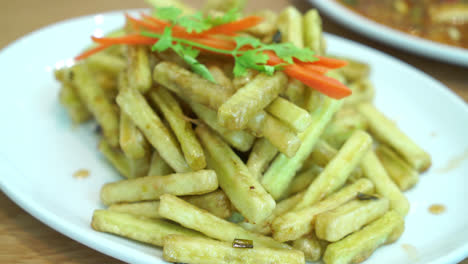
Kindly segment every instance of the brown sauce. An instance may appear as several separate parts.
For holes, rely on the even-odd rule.
[[[412,35],[445,44],[468,49],[468,0],[421,0],[417,1],[409,0],[340,0],[341,3],[357,13],[377,22]]]
[[[90,173],[88,170],[84,169],[81,169],[77,171],[73,174],[73,177],[78,178],[85,178],[89,177]]]
[[[446,207],[443,205],[438,204],[434,204],[429,207],[429,212],[433,214],[438,215],[444,213],[446,211]]]

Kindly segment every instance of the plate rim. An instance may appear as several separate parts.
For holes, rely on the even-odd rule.
[[[117,247],[111,247],[101,243],[92,240],[84,234],[76,231],[76,227],[39,204],[31,198],[23,195],[13,186],[6,181],[4,177],[0,177],[0,188],[5,195],[21,208],[45,225],[73,240],[94,250],[111,257],[130,262],[135,261],[129,254],[120,254],[120,247],[126,250],[137,251],[136,249],[130,248],[117,243]],[[455,103],[468,114],[468,105],[455,93],[438,80],[415,67],[407,63],[381,51],[357,42],[333,34],[325,33],[326,39],[335,39],[368,50],[375,52],[393,62],[401,65],[422,77],[435,84],[434,87],[450,99],[451,103]],[[0,50],[0,57],[17,44],[40,33],[44,30],[62,26],[67,23],[82,20],[90,19],[97,15],[108,16],[122,15],[125,12],[132,12],[142,10],[140,9],[131,9],[129,10],[116,10],[79,16],[63,20],[47,25],[20,37],[10,43]],[[432,264],[449,263],[455,261],[460,261],[468,255],[468,242],[447,254],[439,257],[428,263]],[[21,174],[19,169],[12,165],[8,158],[0,154],[0,164],[4,165],[10,172]],[[164,263],[162,259],[152,258],[153,263],[157,262]]]
[[[333,0],[307,0],[323,12],[343,26],[377,41],[397,48],[404,51],[440,61],[461,66],[468,67],[468,49],[461,48],[431,41],[405,33],[376,22],[352,11]]]

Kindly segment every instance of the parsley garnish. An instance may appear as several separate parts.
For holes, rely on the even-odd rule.
[[[171,29],[167,27],[162,35],[149,32],[140,32],[143,36],[159,38],[159,40],[152,48],[153,51],[162,52],[170,48],[176,52],[191,67],[193,71],[199,74],[203,77],[214,82],[214,78],[205,66],[196,59],[199,53],[194,51],[193,47],[209,50],[214,52],[232,55],[235,59],[234,76],[244,76],[249,68],[271,75],[285,65],[269,66],[267,63],[269,56],[262,51],[273,51],[288,64],[294,63],[293,58],[297,59],[304,62],[312,62],[317,60],[313,51],[307,48],[298,48],[291,43],[271,44],[265,44],[253,37],[235,37],[237,47],[233,50],[225,50],[215,48],[184,39],[171,36]],[[252,49],[244,51],[240,49],[249,45]]]
[[[240,16],[240,12],[236,9],[232,9],[222,16],[215,17],[209,16],[204,17],[202,13],[198,12],[192,15],[181,15],[184,13],[179,8],[173,7],[163,7],[159,8],[156,8],[152,15],[158,18],[169,22],[173,25],[177,25],[182,27],[186,29],[188,33],[195,32],[199,33],[211,28],[211,27],[236,21]]]
[[[207,16],[205,19],[207,22],[213,26],[220,25],[232,22],[238,20],[241,16],[241,15],[238,9],[235,8],[230,10],[223,15],[221,16],[211,17],[213,16]]]
[[[221,17],[204,17],[200,12],[187,16],[182,15],[182,10],[175,7],[165,7],[161,8],[155,8],[153,15],[159,19],[170,22],[171,26],[165,28],[163,34],[158,34],[150,32],[140,32],[144,36],[158,38],[158,42],[152,46],[152,51],[162,52],[166,50],[171,49],[179,55],[190,67],[193,71],[208,80],[215,82],[213,77],[205,65],[201,64],[197,59],[200,49],[231,55],[234,59],[235,63],[233,72],[234,76],[244,76],[247,72],[249,68],[266,74],[271,75],[277,70],[282,68],[282,66],[294,63],[294,59],[304,62],[312,62],[317,60],[312,50],[308,48],[299,48],[290,43],[278,43],[268,44],[262,43],[258,38],[241,36],[233,38],[237,46],[233,50],[219,49],[198,43],[194,41],[183,38],[177,38],[172,35],[172,27],[177,26],[184,27],[188,33],[195,32],[200,33],[218,25],[221,25],[235,21],[239,18],[240,14],[236,9],[231,10]],[[273,51],[281,59],[286,63],[274,66],[267,65],[269,57],[264,51]]]
[[[215,82],[214,78],[206,67],[206,66],[202,64],[196,59],[200,52],[199,50],[194,49],[188,45],[183,45],[180,41],[175,43],[173,42],[178,40],[172,37],[172,31],[171,27],[166,27],[163,34],[159,36],[159,41],[152,46],[152,51],[163,52],[169,49],[171,49],[183,59],[190,67],[194,72],[200,75],[206,79],[210,81]],[[153,35],[155,34],[149,33]]]
[[[269,56],[262,52],[265,51],[272,51],[288,64],[294,64],[293,57],[304,62],[312,62],[317,60],[312,50],[307,48],[299,48],[290,43],[283,43],[265,44],[253,37],[237,37],[235,40],[237,45],[233,55],[239,55],[239,49],[245,46],[249,46],[254,48],[245,52],[240,56],[236,58],[236,63],[234,69],[234,76],[241,76],[245,75],[248,69],[253,69],[271,75],[278,69],[280,69],[282,65],[274,66],[275,67],[266,65]]]

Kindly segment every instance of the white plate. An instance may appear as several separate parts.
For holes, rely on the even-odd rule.
[[[447,62],[464,66],[468,66],[468,50],[431,41],[413,36],[391,28],[359,15],[333,0],[308,0],[329,16],[343,25],[352,29],[369,37],[394,46],[404,50],[424,56]]]
[[[0,185],[3,191],[19,205],[41,221],[62,233],[96,250],[127,262],[136,263],[164,263],[161,259],[161,250],[111,235],[95,232],[90,227],[90,220],[94,209],[103,207],[99,200],[99,190],[104,183],[118,180],[119,176],[97,151],[93,124],[74,128],[57,99],[59,85],[53,78],[52,68],[65,64],[85,46],[89,44],[89,35],[93,32],[108,31],[123,23],[122,13],[116,12],[79,18],[56,24],[33,33],[15,42],[0,53],[0,71],[2,75],[2,102],[0,106],[2,128],[0,132]],[[398,123],[413,139],[431,153],[434,162],[430,171],[422,176],[419,185],[407,193],[411,203],[411,210],[406,219],[406,230],[402,238],[394,244],[380,249],[366,263],[453,263],[468,255],[468,206],[466,199],[468,162],[465,158],[450,170],[441,170],[452,160],[468,153],[468,106],[434,79],[407,65],[377,51],[328,34],[327,38],[331,51],[339,55],[351,55],[357,58],[366,58],[372,67],[372,80],[377,86],[376,102],[379,108]],[[433,203],[441,203],[447,207],[447,212],[439,216],[431,215],[427,209]],[[80,179],[72,177],[73,172],[83,168],[92,172],[88,178]],[[409,254],[402,248],[402,244],[408,244],[417,248]]]

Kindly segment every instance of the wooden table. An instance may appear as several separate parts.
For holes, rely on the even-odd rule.
[[[93,263],[121,263],[121,262],[80,244],[58,233],[40,222],[21,209],[2,193],[0,193],[0,263]],[[42,27],[55,22],[77,16],[119,9],[147,7],[142,0],[127,1],[123,0],[83,0],[79,1],[63,0],[16,0],[14,1],[3,1],[0,10],[0,21],[2,36],[0,40],[0,48],[4,47],[23,35]],[[326,31],[360,42],[388,53],[422,70],[440,81],[468,102],[468,68],[463,68],[416,56],[376,42],[353,32],[324,17],[324,26]],[[304,11],[311,6],[304,1],[294,0],[255,0],[250,4],[249,9],[268,7],[277,11],[289,3],[295,5]],[[191,0],[195,5],[199,5],[200,0]],[[468,264],[467,258],[461,264]]]

